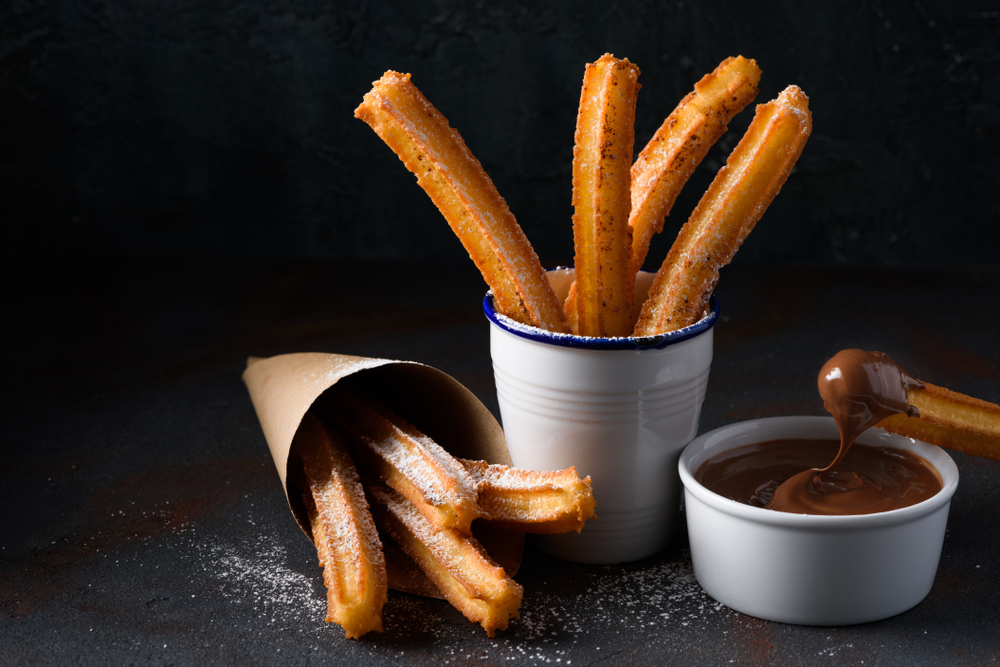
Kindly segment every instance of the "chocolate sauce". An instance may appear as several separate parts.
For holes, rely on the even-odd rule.
[[[907,403],[907,390],[911,388],[923,388],[924,385],[901,370],[889,356],[880,352],[870,352],[858,349],[848,349],[838,353],[823,366],[818,375],[818,388],[826,410],[832,414],[838,426],[841,436],[840,448],[836,457],[824,470],[830,470],[842,459],[858,435],[889,416],[905,413],[912,417],[920,416],[917,409]]]
[[[779,510],[799,513],[832,515],[867,514],[905,507],[925,500],[941,490],[943,482],[932,466],[920,457],[896,448],[855,445],[844,457],[836,469],[824,472],[817,471],[836,455],[841,443],[832,439],[819,440],[785,439],[747,445],[712,457],[699,468],[695,476],[705,487],[725,497],[753,506],[773,508],[775,501],[791,509]],[[809,468],[807,484],[790,488],[787,482],[801,476],[803,468]],[[820,478],[821,483],[813,484],[811,478]],[[792,496],[779,500],[784,493]]]
[[[930,464],[919,457],[896,448],[852,445],[861,433],[889,416],[905,413],[912,417],[919,416],[916,408],[908,404],[907,390],[924,386],[900,369],[887,354],[856,349],[840,351],[824,365],[818,376],[818,387],[826,409],[833,415],[840,432],[840,440],[777,440],[744,447],[713,457],[698,470],[698,478],[708,488],[734,500],[778,511],[812,514],[867,514],[909,506],[932,496],[942,488],[940,477]]]

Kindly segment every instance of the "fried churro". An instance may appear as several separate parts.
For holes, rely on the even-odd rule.
[[[727,131],[729,122],[757,96],[761,72],[755,61],[740,56],[728,58],[694,85],[694,91],[685,96],[640,153],[631,169],[631,210],[629,224],[632,229],[632,275],[642,268],[653,236],[662,231],[665,220],[683,187],[710,149]]]
[[[348,638],[357,638],[372,630],[382,632],[381,610],[387,599],[386,568],[381,546],[357,472],[343,442],[325,428],[312,413],[306,413],[294,439],[293,446],[299,454],[310,493],[303,494],[313,537],[327,590],[328,609],[326,621],[341,624]]]
[[[637,336],[651,336],[676,330],[697,322],[702,317],[709,298],[718,280],[720,268],[729,262],[783,185],[799,156],[811,131],[812,123],[806,95],[796,86],[789,86],[775,100],[758,106],[752,123],[682,229],[655,278],[633,334]]]
[[[463,534],[455,529],[433,527],[415,506],[401,495],[385,487],[373,486],[368,489],[376,504],[374,513],[380,528],[391,536],[402,549],[439,589],[446,599],[470,620],[481,624],[489,636],[493,637],[497,629],[506,630],[510,618],[516,618],[523,594],[523,588],[511,579],[504,570],[491,559],[475,538]]]
[[[878,423],[878,426],[888,431],[967,454],[1000,460],[1000,406],[928,383],[922,383],[923,387],[914,387],[907,390],[907,400],[919,413],[919,418],[914,419],[901,414],[892,416]]]
[[[476,484],[462,465],[434,441],[379,402],[359,392],[351,393],[335,387],[328,391],[331,400],[325,404],[325,413],[358,444],[354,451],[360,465],[368,467],[387,484],[412,502],[432,525],[471,534],[471,522],[482,514],[477,502]]]
[[[631,231],[628,223],[631,206],[630,189],[634,136],[634,122],[639,70],[630,62],[607,54],[586,67],[576,127],[573,166],[573,188],[576,296],[575,334],[586,336],[628,336],[632,329],[633,280],[629,273],[631,249]]]
[[[480,506],[493,525],[504,529],[534,533],[551,534],[582,530],[585,521],[595,516],[595,506],[590,477],[581,480],[573,467],[561,471],[539,472],[508,467],[504,465],[460,459],[478,485]]]
[[[695,84],[694,91],[684,97],[636,158],[631,170],[629,226],[632,234],[631,261],[628,278],[634,282],[636,273],[641,270],[654,235],[661,232],[665,221],[684,186],[710,149],[727,131],[729,122],[757,96],[761,72],[755,61],[739,56],[728,58]],[[564,307],[571,329],[578,331],[576,312],[576,283],[571,286]]]
[[[894,433],[965,453],[1000,460],[1000,406],[915,379],[906,373],[887,354],[856,349],[847,349],[839,352],[824,364],[818,376],[818,387],[826,409],[835,417],[842,434],[841,453],[831,466],[835,465],[855,437],[869,427],[874,425]]]
[[[410,75],[387,71],[374,85],[354,114],[367,123],[400,158],[439,209],[482,273],[491,290],[498,311],[520,322],[555,332],[569,332],[562,306],[553,292],[536,254],[495,186],[457,132],[449,126],[447,119],[430,103],[410,81]]]

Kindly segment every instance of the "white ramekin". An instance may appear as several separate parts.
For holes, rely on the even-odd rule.
[[[540,548],[556,557],[576,562],[605,564],[637,560],[657,552],[667,544],[678,515],[681,488],[676,463],[683,447],[695,437],[712,359],[713,327],[718,315],[718,305],[713,299],[709,313],[698,323],[680,331],[650,338],[591,338],[554,334],[518,324],[496,313],[488,294],[483,307],[491,323],[491,350],[502,422],[511,458],[516,466],[536,470],[554,470],[574,466],[581,477],[591,476],[598,518],[588,521],[582,532],[539,537]],[[550,272],[550,281],[563,299],[574,276],[571,269]],[[636,286],[637,298],[644,298],[653,274],[641,274]]]
[[[684,450],[678,465],[683,484],[692,561],[696,578],[709,595],[733,609],[762,619],[805,625],[846,625],[873,621],[896,615],[917,605],[931,590],[941,552],[950,504],[958,482],[958,471],[953,461],[940,447],[871,428],[857,440],[863,444],[894,447],[915,453],[931,463],[943,479],[941,492],[917,505],[881,513],[847,516],[822,516],[777,512],[735,502],[708,490],[693,478],[699,467],[713,455],[749,444],[787,438],[840,438],[832,417],[782,417],[747,421],[725,426],[698,437]]]

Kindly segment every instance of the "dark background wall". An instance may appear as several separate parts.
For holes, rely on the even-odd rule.
[[[694,82],[726,56],[740,54],[756,59],[764,72],[759,103],[794,82],[810,96],[815,128],[798,168],[736,261],[910,265],[997,264],[1000,259],[1000,13],[995,2],[908,0],[815,3],[794,1],[654,2],[341,2],[298,0],[87,0],[56,2],[9,0],[0,6],[0,211],[4,253],[20,254],[253,256],[359,258],[459,258],[465,253],[412,177],[353,110],[384,69],[404,70],[465,137],[548,265],[572,261],[570,167],[575,117],[584,65],[607,51],[634,61],[641,69],[636,151]],[[753,116],[748,108],[691,180],[649,262],[659,264],[673,236]]]

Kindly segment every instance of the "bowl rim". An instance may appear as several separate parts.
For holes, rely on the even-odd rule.
[[[493,325],[510,334],[539,343],[576,349],[599,350],[647,350],[662,349],[682,342],[698,336],[713,328],[719,317],[719,303],[714,294],[710,297],[707,314],[696,323],[676,331],[647,337],[622,337],[606,338],[588,337],[552,332],[518,322],[496,311],[493,305],[493,292],[487,292],[483,300],[483,309],[486,316]]]
[[[680,457],[678,468],[685,491],[718,511],[759,524],[800,529],[830,530],[875,528],[901,524],[926,516],[949,503],[957,488],[959,476],[957,466],[945,450],[931,444],[872,427],[857,439],[860,444],[896,447],[921,456],[936,469],[942,480],[942,489],[932,497],[911,506],[877,513],[856,515],[819,515],[779,512],[744,504],[724,497],[708,489],[694,478],[694,471],[710,456],[747,444],[785,437],[804,437],[802,431],[815,433],[816,438],[840,437],[833,417],[813,416],[787,416],[747,420],[727,425],[701,435],[686,446]]]

